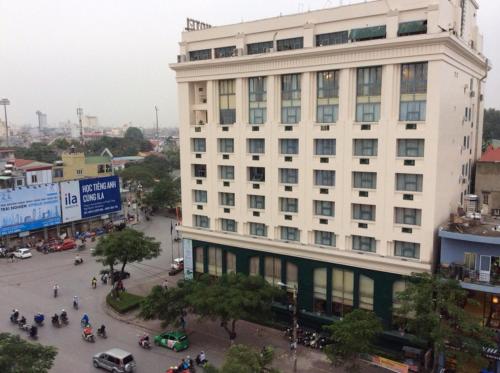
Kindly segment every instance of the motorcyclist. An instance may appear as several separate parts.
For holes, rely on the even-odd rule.
[[[37,313],[36,315],[35,313],[34,320],[36,323],[41,325],[43,323],[44,319],[44,315],[41,313]]]
[[[38,328],[34,325],[32,325],[30,329],[29,333],[32,338],[35,338],[37,336],[37,332]]]
[[[75,257],[75,263],[79,263],[83,261],[81,257],[80,257],[78,253]]]
[[[13,321],[17,322],[19,317],[19,311],[17,309],[13,309],[12,313],[10,319],[11,317],[11,321]]]
[[[57,297],[59,288],[59,285],[57,284],[56,283],[53,287],[54,297]]]
[[[63,310],[62,308],[61,312],[60,317],[63,322],[67,322],[68,320],[67,313],[64,308]]]
[[[149,345],[150,341],[149,339],[149,335],[146,333],[145,333],[140,337],[139,342],[143,347],[147,345]]]
[[[83,332],[83,334],[85,338],[87,338],[92,335],[93,335],[93,331],[91,326],[88,324],[84,327]]]
[[[52,323],[55,324],[59,324],[59,316],[56,312],[52,317]]]
[[[84,326],[90,325],[89,320],[89,316],[85,313],[82,318],[81,320],[81,324]]]
[[[78,296],[75,295],[73,298],[73,307],[76,309],[78,309],[79,301]]]
[[[205,351],[201,351],[196,358],[196,362],[198,365],[205,364],[207,361],[206,356],[204,352]]]
[[[104,324],[102,324],[98,329],[97,333],[98,331],[98,335],[100,335],[105,336],[106,334],[106,328]]]
[[[19,325],[25,325],[26,323],[27,322],[25,317],[23,316],[21,316],[21,319],[19,321]]]

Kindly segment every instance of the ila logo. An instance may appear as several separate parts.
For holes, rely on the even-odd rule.
[[[66,193],[64,196],[64,201],[66,206],[73,205],[79,204],[78,203],[78,199],[76,195],[70,193]]]

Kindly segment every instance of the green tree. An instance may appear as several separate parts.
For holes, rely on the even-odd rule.
[[[166,162],[170,171],[175,170],[179,170],[180,168],[180,148],[175,146],[170,148],[164,152],[164,153],[166,157]]]
[[[484,115],[483,138],[483,143],[489,143],[493,139],[500,139],[500,111],[493,108],[489,108],[484,110]]]
[[[143,139],[144,141],[144,136],[142,132],[139,128],[135,127],[128,127],[124,135],[124,138],[127,139],[134,141],[141,142]]]
[[[345,366],[349,372],[358,372],[360,367],[358,361],[360,355],[373,352],[373,344],[377,335],[383,331],[382,325],[377,316],[370,312],[360,309],[356,309],[346,315],[343,319],[323,328],[332,334],[330,335],[335,344],[326,346],[325,352],[330,361],[336,366]]]
[[[165,327],[171,324],[178,325],[180,318],[189,307],[186,298],[193,284],[193,281],[179,281],[176,287],[169,288],[168,290],[161,286],[155,286],[141,304],[140,318],[141,317],[147,320],[158,319],[162,320],[162,327]]]
[[[249,346],[237,344],[231,347],[226,354],[224,362],[220,369],[210,366],[204,370],[207,373],[280,373],[280,370],[270,367],[274,358],[274,352],[273,348],[269,346],[264,348],[261,352],[257,351]]]
[[[33,343],[26,341],[19,336],[8,333],[0,333],[0,372],[5,373],[48,373],[52,366],[58,350],[52,346],[44,346],[38,343]]]
[[[180,179],[172,180],[169,174],[161,180],[154,186],[152,191],[146,195],[145,199],[145,203],[155,209],[166,207],[172,208],[176,206],[180,201]]]
[[[155,184],[156,175],[149,169],[144,167],[140,164],[134,164],[117,173],[122,179],[124,183],[129,183],[127,182],[135,181],[141,184],[145,188],[149,188],[154,186]]]
[[[152,237],[148,237],[142,232],[129,228],[127,228],[121,231],[117,231],[101,237],[98,242],[92,255],[97,257],[97,261],[102,263],[105,266],[109,266],[111,272],[113,272],[115,266],[121,264],[120,272],[124,273],[127,263],[139,262],[156,257],[160,254],[160,243],[156,241]]]
[[[46,144],[38,142],[33,142],[29,148],[19,148],[21,147],[15,149],[15,154],[16,158],[26,159],[30,159],[42,162],[52,163],[58,159],[58,155],[56,151]]]
[[[465,361],[473,361],[480,364],[485,362],[482,353],[484,347],[493,346],[493,333],[487,328],[483,327],[481,321],[472,314],[467,312],[464,308],[467,303],[472,304],[476,303],[473,299],[469,298],[466,290],[462,289],[458,281],[444,278],[439,275],[421,274],[413,274],[407,283],[406,289],[397,296],[399,306],[394,310],[404,321],[406,328],[418,338],[428,343],[429,348],[433,348],[434,358],[434,372],[438,363],[438,357],[442,352],[457,359],[457,367],[463,367]]]

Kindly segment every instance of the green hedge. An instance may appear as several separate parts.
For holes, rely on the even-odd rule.
[[[129,293],[125,291],[126,292],[119,292],[119,298],[115,298],[112,292],[108,294],[106,298],[107,304],[111,306],[114,310],[120,313],[125,313],[135,309],[139,307],[144,298],[144,297]]]

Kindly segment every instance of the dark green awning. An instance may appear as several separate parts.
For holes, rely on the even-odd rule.
[[[349,37],[351,41],[361,41],[368,40],[386,38],[386,26],[384,25],[382,26],[377,26],[355,29],[351,29]]]
[[[423,34],[427,33],[427,21],[425,20],[421,20],[419,21],[415,21],[399,23],[398,34],[398,36],[405,36],[410,35]]]

